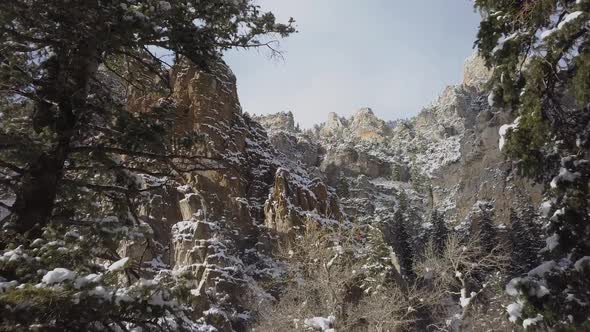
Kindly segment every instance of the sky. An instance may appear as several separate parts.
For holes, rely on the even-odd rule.
[[[412,117],[434,100],[447,85],[461,82],[463,61],[471,54],[479,21],[471,0],[257,0],[263,9],[272,11],[280,20],[285,21],[290,17],[294,18],[299,32],[281,41],[279,48],[284,58],[271,58],[266,50],[231,50],[224,57],[238,78],[238,92],[243,109],[250,114],[268,114],[284,111],[292,111],[296,121],[303,127],[309,127],[326,120],[329,112],[335,112],[342,116],[349,116],[362,107],[370,107],[376,115],[386,120]]]

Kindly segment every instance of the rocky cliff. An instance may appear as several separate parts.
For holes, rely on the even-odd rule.
[[[182,173],[178,188],[172,192],[163,192],[153,198],[150,205],[144,208],[144,220],[153,228],[153,238],[143,243],[123,243],[119,251],[122,255],[131,257],[144,264],[172,269],[189,280],[192,294],[195,298],[196,313],[202,312],[205,321],[222,331],[241,330],[253,319],[254,305],[271,298],[257,284],[279,277],[281,266],[270,256],[272,237],[290,234],[309,223],[337,225],[343,218],[334,190],[324,183],[310,166],[317,162],[318,152],[304,142],[294,145],[308,156],[301,161],[274,135],[270,140],[262,126],[242,112],[237,96],[236,79],[230,69],[221,62],[206,73],[182,62],[171,71],[171,81],[176,109],[176,130],[180,137],[195,136],[189,144],[194,154],[206,156],[208,162],[189,165],[194,169]],[[159,100],[157,95],[138,95],[129,99],[129,107],[140,112]],[[292,122],[280,123],[281,127],[295,129]]]

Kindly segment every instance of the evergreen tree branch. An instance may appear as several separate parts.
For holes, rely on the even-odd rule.
[[[221,162],[224,162],[223,158],[215,157],[210,157],[202,155],[191,155],[169,154],[160,154],[148,152],[128,150],[126,149],[114,147],[96,146],[78,146],[70,148],[70,152],[75,153],[88,153],[92,152],[113,153],[123,155],[141,157],[164,161],[169,161],[173,159],[181,159],[193,161],[196,160],[209,160]]]
[[[110,185],[101,185],[83,182],[81,181],[66,179],[62,180],[62,182],[67,185],[72,185],[72,186],[85,188],[101,192],[114,192],[126,194],[135,194],[152,191],[163,188],[166,184],[162,184],[155,186],[151,186],[147,188],[141,189],[136,189],[125,187]]]
[[[2,167],[10,170],[16,173],[20,174],[24,174],[24,169],[21,168],[13,164],[0,159],[0,167]]]
[[[118,165],[116,166],[74,166],[66,167],[65,171],[70,171],[74,172],[78,171],[99,170],[107,171],[126,170],[136,173],[144,174],[156,177],[163,177],[172,175],[172,171],[164,172],[149,170],[144,168],[140,168],[122,165]]]

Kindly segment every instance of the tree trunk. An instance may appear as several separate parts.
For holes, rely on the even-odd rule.
[[[16,217],[16,230],[31,239],[41,236],[44,227],[50,222],[59,185],[63,175],[65,163],[69,156],[70,146],[77,129],[79,115],[86,110],[90,78],[94,76],[98,67],[98,52],[96,41],[86,41],[80,43],[77,54],[72,55],[65,52],[58,57],[57,73],[48,79],[40,91],[52,91],[44,98],[58,105],[58,118],[52,129],[56,132],[58,139],[53,149],[42,154],[26,168],[19,190],[17,190],[13,213]]]
[[[64,163],[68,155],[70,139],[62,139],[54,150],[47,153],[43,153],[37,160],[28,167],[23,177],[23,181],[18,192],[14,207],[14,213],[17,217],[16,224],[17,231],[22,234],[26,234],[30,238],[35,238],[40,236],[42,232],[42,228],[48,223],[52,213],[56,196],[58,184],[63,174]]]

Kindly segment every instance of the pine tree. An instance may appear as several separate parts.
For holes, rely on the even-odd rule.
[[[362,287],[365,289],[371,289],[374,291],[390,282],[391,282],[390,277],[393,269],[392,256],[393,250],[385,241],[383,233],[378,227],[370,227],[368,231],[366,245],[368,249],[367,257],[367,261],[365,265],[367,276]]]
[[[413,265],[414,261],[414,256],[413,249],[411,245],[411,239],[407,230],[406,220],[403,215],[403,211],[400,207],[394,214],[393,220],[393,224],[390,231],[392,235],[394,252],[397,256],[401,271],[402,276],[407,279],[412,279],[414,275]]]
[[[586,160],[590,143],[590,35],[586,24],[590,14],[590,2],[585,0],[504,1],[500,0],[476,0],[476,6],[483,14],[476,44],[481,54],[494,72],[491,83],[492,93],[489,98],[494,104],[516,112],[519,117],[518,125],[507,133],[508,142],[503,150],[509,157],[519,161],[519,167],[525,174],[546,182],[546,201],[547,219],[545,224],[547,245],[542,251],[544,262],[537,268],[530,270],[525,277],[514,279],[510,282],[509,292],[524,303],[522,319],[543,319],[543,323],[556,330],[588,330],[588,311],[585,304],[590,302],[587,256],[590,256],[590,230],[589,189],[590,169]]]
[[[497,247],[498,241],[498,235],[494,224],[493,217],[493,213],[494,209],[492,205],[488,203],[478,203],[478,209],[476,219],[479,230],[479,236],[481,243],[482,247],[486,253],[490,253]]]
[[[543,170],[545,144],[549,142],[552,133],[556,133],[565,144],[574,147],[579,133],[588,127],[588,117],[585,113],[576,111],[588,107],[590,96],[588,88],[590,77],[590,49],[588,45],[590,41],[585,24],[588,16],[589,4],[585,1],[561,0],[527,1],[477,0],[476,5],[483,15],[476,44],[488,65],[494,68],[490,100],[509,109],[517,110],[520,119],[517,130],[513,130],[509,137],[508,143],[504,150],[508,155],[522,160],[524,170],[531,174],[537,174]]]
[[[511,223],[510,238],[512,246],[511,257],[511,261],[512,273],[515,275],[523,274],[535,267],[538,261],[537,256],[539,250],[541,249],[538,244],[537,233],[531,220],[520,218],[514,209],[511,209],[510,216]]]
[[[440,255],[444,251],[447,239],[448,239],[449,231],[445,220],[444,219],[444,215],[440,213],[435,209],[432,213],[431,218],[432,228],[431,239],[434,246],[435,251]]]
[[[152,86],[151,90],[167,89],[167,65],[156,53],[156,48],[172,53],[176,59],[185,58],[205,69],[218,59],[222,51],[234,47],[255,47],[264,45],[259,38],[272,32],[284,36],[294,31],[291,26],[276,23],[273,14],[262,12],[249,1],[124,1],[77,0],[64,2],[16,0],[0,3],[0,76],[3,99],[23,102],[27,106],[19,110],[29,116],[28,121],[11,124],[10,129],[2,131],[2,141],[9,144],[2,156],[1,168],[10,172],[8,179],[2,182],[15,194],[16,201],[10,208],[14,225],[19,233],[35,238],[55,213],[55,203],[61,195],[60,189],[97,191],[126,194],[139,189],[118,189],[130,183],[121,183],[110,187],[78,180],[78,173],[108,169],[108,177],[125,177],[125,171],[143,169],[148,166],[174,159],[174,151],[162,151],[165,140],[160,137],[171,124],[172,106],[166,98],[149,113],[140,118],[127,112],[104,74],[119,77],[136,89]],[[186,164],[196,164],[206,156],[182,155],[178,158]],[[130,165],[120,161],[130,157],[134,161],[144,158],[141,165]],[[167,173],[161,169],[151,169],[143,173]],[[12,113],[13,104],[2,113]],[[136,182],[128,179],[122,182]]]
[[[118,256],[115,249],[120,241],[133,239],[148,241],[153,231],[139,218],[140,207],[148,204],[154,194],[175,187],[185,173],[225,166],[213,153],[199,154],[192,150],[193,143],[203,139],[198,133],[176,131],[176,107],[170,96],[170,64],[160,58],[162,53],[169,53],[173,63],[190,63],[207,72],[217,66],[223,51],[235,47],[264,47],[269,34],[285,37],[294,31],[292,25],[276,23],[273,14],[263,12],[249,0],[242,1],[77,0],[65,1],[16,0],[0,2],[0,207],[2,232],[0,236],[0,282],[1,331],[36,324],[47,330],[125,330],[134,328],[180,330],[191,329],[186,311],[192,298],[181,277],[160,270],[153,279],[143,280],[137,264]],[[127,105],[129,95],[154,95],[155,102],[147,109],[132,111]]]

